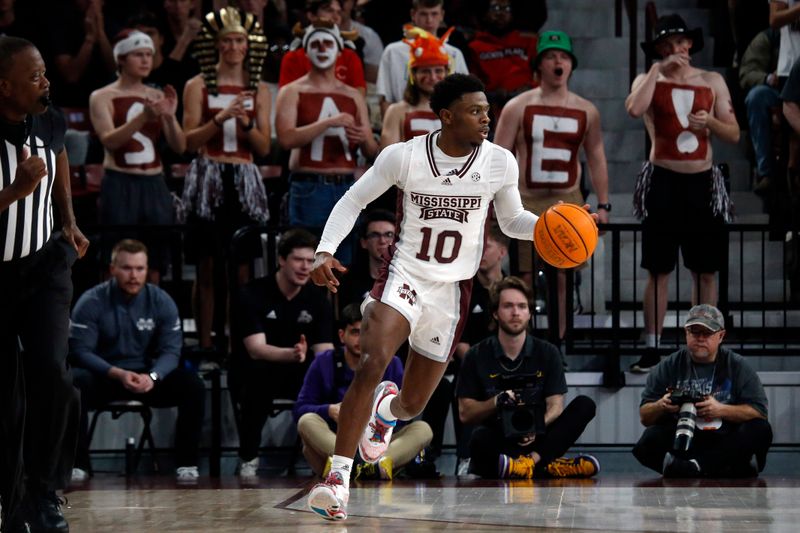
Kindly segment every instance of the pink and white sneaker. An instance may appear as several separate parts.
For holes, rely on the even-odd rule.
[[[310,510],[328,520],[336,521],[343,520],[347,518],[346,506],[349,498],[349,491],[344,485],[341,475],[337,472],[331,472],[325,480],[325,481],[314,486],[308,496],[308,506]]]
[[[398,395],[398,389],[395,383],[388,381],[383,381],[376,387],[370,420],[359,443],[359,453],[364,461],[370,463],[377,463],[387,450],[396,421],[385,421],[378,415],[377,410],[380,403],[389,396]]]

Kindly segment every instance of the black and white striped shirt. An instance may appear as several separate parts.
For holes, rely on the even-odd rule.
[[[34,116],[29,120],[30,128],[24,146],[32,156],[38,156],[45,161],[47,173],[32,194],[13,203],[6,209],[0,213],[0,258],[4,263],[25,257],[41,249],[50,238],[54,224],[53,217],[52,195],[56,172],[56,157],[64,148],[65,123],[62,115],[51,108],[43,114]],[[21,148],[4,138],[0,137],[0,173],[2,177],[0,189],[9,187],[15,178]]]

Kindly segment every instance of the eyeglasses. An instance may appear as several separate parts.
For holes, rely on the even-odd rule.
[[[395,236],[395,232],[391,231],[380,233],[382,232],[371,232],[366,234],[366,239],[376,239],[383,238],[389,240],[393,240]]]
[[[715,335],[718,331],[713,332],[702,326],[696,327],[689,327],[684,330],[690,335],[694,337],[709,337]]]
[[[500,13],[501,12],[511,13],[512,9],[513,8],[509,5],[504,5],[492,4],[494,5],[490,5],[489,10],[491,11]]]

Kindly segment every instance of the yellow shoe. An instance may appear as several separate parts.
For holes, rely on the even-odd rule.
[[[381,480],[392,480],[393,476],[393,462],[390,456],[383,456],[377,464],[379,476]]]
[[[592,477],[598,473],[601,468],[597,459],[590,455],[580,455],[571,459],[562,457],[555,460],[546,466],[546,470],[551,476],[561,478],[571,477],[584,478]]]
[[[375,480],[379,479],[379,476],[377,464],[371,463],[360,463],[355,466],[354,480]]]
[[[501,453],[498,462],[498,477],[505,479],[509,478],[524,479],[532,479],[535,465],[533,458],[528,456],[522,455],[515,459]]]

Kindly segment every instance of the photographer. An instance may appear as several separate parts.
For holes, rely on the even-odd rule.
[[[661,473],[666,477],[754,477],[764,468],[767,452],[772,440],[772,430],[767,418],[767,399],[759,377],[742,356],[720,346],[725,334],[723,314],[716,308],[705,303],[691,308],[685,326],[687,346],[669,356],[649,374],[640,407],[640,420],[647,428],[632,452],[641,464]]]
[[[578,396],[564,408],[564,397],[567,387],[559,351],[555,346],[526,334],[530,318],[531,291],[520,278],[507,277],[495,284],[490,294],[492,315],[498,324],[498,332],[475,345],[467,352],[458,378],[457,393],[461,423],[476,425],[470,444],[471,472],[487,478],[578,477],[591,477],[599,471],[599,464],[593,456],[583,455],[570,460],[560,457],[580,436],[595,414],[595,403],[587,396]]]

